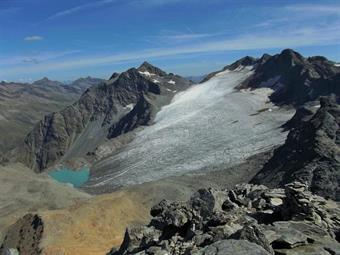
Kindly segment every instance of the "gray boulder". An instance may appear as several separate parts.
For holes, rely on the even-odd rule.
[[[208,246],[194,253],[191,254],[196,255],[225,255],[229,254],[238,255],[250,255],[248,254],[257,255],[267,255],[271,254],[260,246],[254,243],[249,242],[245,240],[222,240],[224,241],[219,241]]]

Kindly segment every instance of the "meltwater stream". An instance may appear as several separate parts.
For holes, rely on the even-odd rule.
[[[121,152],[106,158],[94,164],[89,182],[85,185],[89,188],[101,188],[105,189],[141,183],[199,170],[208,171],[212,169],[227,165],[231,166],[241,162],[247,157],[267,150],[273,146],[283,143],[287,134],[280,129],[281,125],[291,118],[293,111],[289,111],[275,107],[268,101],[268,89],[261,89],[253,91],[235,91],[235,87],[252,74],[251,70],[245,68],[238,71],[226,71],[218,74],[208,82],[194,86],[186,91],[175,96],[172,103],[162,108],[156,117],[155,124],[137,133],[136,138]]]

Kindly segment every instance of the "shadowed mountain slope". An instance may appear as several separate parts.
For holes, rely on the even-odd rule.
[[[335,63],[321,56],[317,56],[306,58],[297,52],[290,49],[285,49],[280,53],[272,56],[267,54],[258,59],[247,56],[225,67],[222,71],[231,70],[236,70],[245,66],[254,66],[254,74],[237,87],[241,89],[248,88],[255,89],[265,87],[273,89],[274,93],[270,97],[271,101],[279,105],[284,104],[290,104],[298,106],[310,101],[316,100],[319,96],[328,95],[334,92],[339,98],[340,92],[340,67]],[[208,75],[203,81],[207,81],[216,74],[216,72]]]
[[[273,156],[253,180],[254,183],[259,183],[274,187],[283,186],[288,183],[296,180],[308,184],[310,190],[317,194],[337,200],[340,200],[340,128],[340,108],[333,97],[325,97],[320,100],[321,108],[313,115],[306,111],[298,111],[299,115],[299,121],[296,120],[293,128],[290,132],[284,145],[283,145],[276,150]]]
[[[137,69],[133,68],[119,74],[114,74],[109,81],[100,84],[87,89],[78,101],[61,111],[45,116],[26,137],[22,152],[24,156],[21,160],[30,167],[37,171],[41,171],[55,163],[60,159],[72,159],[86,156],[87,153],[92,151],[101,143],[122,133],[128,132],[139,126],[148,124],[157,110],[163,105],[167,104],[176,92],[188,88],[192,83],[179,76],[172,74],[168,74],[153,66],[146,62]],[[117,131],[117,127],[121,127],[125,126]]]
[[[0,152],[4,153],[14,148],[24,140],[25,136],[42,117],[52,112],[58,111],[77,100],[87,87],[96,84],[98,84],[101,79],[90,78],[82,78],[81,86],[77,81],[69,85],[65,85],[56,81],[52,81],[47,78],[44,78],[31,84],[0,82]]]

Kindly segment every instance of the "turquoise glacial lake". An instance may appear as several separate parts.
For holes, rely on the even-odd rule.
[[[79,187],[86,182],[89,178],[90,172],[89,168],[84,168],[79,170],[75,170],[67,168],[60,168],[62,169],[57,169],[50,172],[49,173],[50,177],[51,177],[58,182],[63,183],[68,183],[72,184],[75,187]]]

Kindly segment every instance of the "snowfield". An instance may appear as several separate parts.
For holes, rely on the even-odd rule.
[[[109,156],[98,162],[93,166],[90,180],[86,187],[93,187],[114,188],[156,180],[169,176],[178,175],[195,171],[207,171],[216,170],[240,163],[250,156],[267,150],[272,147],[284,142],[287,134],[281,131],[280,126],[293,116],[294,111],[276,107],[268,101],[268,95],[273,91],[265,88],[252,91],[248,90],[236,91],[235,87],[252,74],[251,68],[245,68],[234,71],[225,71],[218,74],[210,80],[202,84],[196,85],[184,92],[177,94],[173,99],[172,103],[162,108],[155,118],[155,124],[144,129],[136,134],[136,138],[117,154]]]

